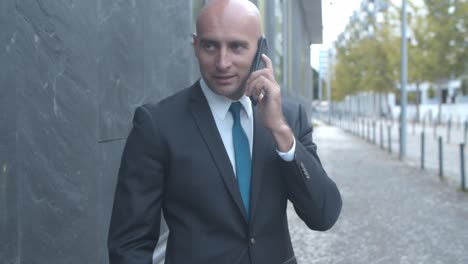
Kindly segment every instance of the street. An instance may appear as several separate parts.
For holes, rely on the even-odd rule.
[[[324,232],[310,231],[296,215],[291,204],[288,208],[290,230],[296,255],[299,263],[305,264],[314,263],[427,263],[468,263],[468,194],[440,180],[430,171],[423,171],[400,161],[394,156],[363,139],[345,132],[341,129],[323,124],[314,128],[314,140],[318,146],[318,153],[326,170],[339,186],[343,200],[343,209],[339,220],[331,230]]]

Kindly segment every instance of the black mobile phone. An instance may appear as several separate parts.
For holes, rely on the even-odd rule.
[[[267,42],[265,37],[263,35],[259,40],[258,42],[256,54],[255,53],[254,59],[251,66],[250,73],[251,73],[259,69],[260,69],[260,64],[262,63],[262,59],[261,58],[262,54],[266,54],[267,52]],[[255,105],[257,103],[255,99],[254,99],[252,95],[250,98],[252,102]]]

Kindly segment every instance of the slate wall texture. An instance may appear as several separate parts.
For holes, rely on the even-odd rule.
[[[14,86],[15,80],[15,68],[12,51],[13,41],[10,39],[14,31],[14,23],[15,19],[12,13],[7,11],[14,7],[13,1],[0,1],[0,102],[0,261],[7,260],[7,264],[17,260],[18,252],[18,209],[16,171],[16,152],[15,143],[16,123],[15,119],[16,105],[16,90]]]
[[[125,139],[131,127],[131,121],[135,107],[150,101],[157,101],[193,83],[199,76],[190,42],[193,25],[192,1],[160,0],[156,1],[116,0],[81,1],[3,0],[0,4],[0,223],[0,263],[69,263],[107,263],[106,239],[118,167]]]

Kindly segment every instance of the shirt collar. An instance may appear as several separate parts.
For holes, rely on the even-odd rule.
[[[229,110],[230,105],[235,101],[231,99],[221,95],[216,94],[210,89],[201,77],[200,82],[201,88],[205,96],[212,111],[219,119],[224,120]],[[249,119],[251,119],[253,115],[252,106],[250,98],[244,95],[237,100],[241,103]]]

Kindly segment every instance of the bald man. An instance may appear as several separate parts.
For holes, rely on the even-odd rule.
[[[291,201],[296,212],[311,230],[327,230],[333,226],[339,215],[342,203],[338,188],[323,169],[312,140],[312,129],[303,108],[298,104],[282,100],[279,85],[275,79],[271,60],[265,55],[261,56],[266,68],[249,73],[262,31],[259,10],[248,0],[212,0],[202,9],[197,19],[197,33],[194,37],[194,51],[199,63],[201,78],[192,86],[155,104],[146,104],[136,109],[131,133],[128,137],[121,161],[108,240],[110,263],[115,264],[151,263],[153,251],[159,238],[162,211],[169,228],[165,263],[178,264],[269,264],[296,263],[289,233],[286,213],[287,201]],[[252,104],[250,97],[257,101],[256,106]]]

